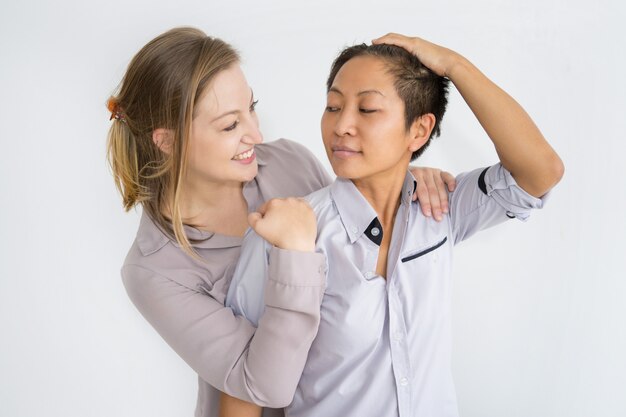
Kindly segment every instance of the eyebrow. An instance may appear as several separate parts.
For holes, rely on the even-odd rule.
[[[240,110],[233,110],[231,111],[230,111],[223,113],[212,120],[211,119],[211,123],[212,123],[220,119],[229,115],[235,114],[239,114],[240,112]],[[254,101],[254,93],[251,87],[250,92],[251,94],[250,104],[251,106]]]
[[[359,96],[370,94],[377,94],[383,96],[381,97],[386,97],[383,93],[378,90],[372,89],[368,90],[365,90],[361,91],[356,95]],[[343,96],[344,95],[339,89],[335,87],[331,87],[328,92],[333,92],[339,94]]]

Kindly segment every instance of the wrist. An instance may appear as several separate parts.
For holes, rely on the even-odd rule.
[[[448,62],[444,76],[454,82],[454,79],[458,77],[461,72],[466,71],[469,65],[469,61],[465,58],[456,52],[452,52]]]
[[[280,242],[282,243],[275,245],[281,249],[294,251],[305,252],[315,252],[315,241],[308,240],[304,239],[302,240],[295,240],[284,242]]]

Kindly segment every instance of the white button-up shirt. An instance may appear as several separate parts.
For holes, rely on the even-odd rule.
[[[451,373],[451,278],[452,246],[478,231],[515,217],[525,220],[532,208],[542,208],[543,202],[518,187],[510,173],[499,164],[489,168],[459,175],[456,189],[450,196],[450,213],[440,222],[424,216],[417,202],[410,201],[416,182],[409,172],[405,177],[400,204],[396,217],[388,257],[387,280],[376,273],[379,248],[384,233],[376,213],[351,181],[339,178],[330,186],[309,195],[307,199],[316,212],[318,223],[317,250],[327,255],[327,285],[321,308],[321,321],[292,404],[286,410],[286,416],[363,417],[445,417],[458,415],[456,396]],[[263,292],[269,245],[251,231],[245,238],[241,258],[227,296],[227,304],[254,322],[263,314]]]

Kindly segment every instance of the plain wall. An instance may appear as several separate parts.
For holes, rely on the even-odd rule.
[[[423,37],[461,52],[523,105],[565,162],[566,176],[553,192],[545,209],[534,213],[526,224],[515,221],[482,233],[456,248],[453,364],[461,414],[465,417],[605,417],[626,415],[626,219],[626,193],[622,178],[626,149],[624,138],[626,102],[625,5],[617,0],[523,1],[290,1],[86,1],[24,2],[2,0],[0,15],[0,211],[0,417],[51,416],[191,416],[196,396],[196,375],[157,335],[127,299],[118,272],[138,226],[139,212],[124,213],[105,160],[105,137],[110,124],[104,103],[117,86],[132,55],[150,39],[173,26],[192,25],[232,43],[243,54],[245,71],[259,101],[258,109],[266,141],[285,136],[307,145],[328,166],[320,141],[319,121],[325,102],[324,81],[332,59],[342,47],[393,31]],[[419,163],[457,173],[496,162],[494,148],[455,89],[441,134]]]

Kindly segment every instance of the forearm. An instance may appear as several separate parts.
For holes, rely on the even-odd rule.
[[[509,95],[490,80],[466,59],[457,54],[453,54],[450,67],[446,74],[456,87],[492,141],[504,167],[509,170],[520,187],[533,196],[540,197],[552,188],[561,178],[564,170],[562,161],[545,139],[533,121],[521,106]]]
[[[219,417],[260,417],[262,413],[262,408],[252,403],[241,400],[223,393],[221,394],[220,401],[220,406]]]

